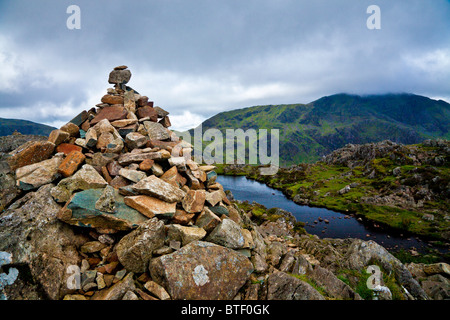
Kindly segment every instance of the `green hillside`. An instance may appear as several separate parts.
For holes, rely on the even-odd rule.
[[[325,97],[307,104],[274,105],[258,106],[220,113],[202,123],[202,129],[216,128],[225,133],[226,129],[280,129],[280,164],[285,166],[305,162],[314,162],[334,150],[343,146],[348,143],[361,144],[386,140],[407,144],[414,144],[430,138],[450,139],[450,104],[440,100],[433,100],[426,97],[410,94],[396,94],[361,96],[345,94],[339,94]]]
[[[55,129],[53,127],[25,120],[13,119],[8,119],[0,118],[0,136],[5,136],[10,135],[16,130],[22,134],[27,135],[37,135],[48,136],[51,131]]]

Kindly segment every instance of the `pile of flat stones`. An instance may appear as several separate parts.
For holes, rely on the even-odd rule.
[[[76,227],[88,228],[91,240],[80,248],[82,277],[77,291],[67,295],[66,299],[115,299],[119,298],[142,299],[231,299],[248,279],[254,268],[249,259],[253,241],[250,231],[241,227],[241,217],[236,207],[230,203],[222,187],[216,180],[215,166],[197,164],[191,159],[192,146],[189,142],[181,140],[170,129],[169,113],[127,85],[132,73],[126,66],[118,66],[109,74],[109,83],[114,85],[95,107],[78,115],[62,127],[51,132],[47,141],[30,141],[11,153],[8,162],[16,177],[17,187],[24,191],[32,191],[52,182],[51,196],[61,207],[57,219]],[[135,288],[139,280],[144,287]],[[180,276],[187,283],[180,283]]]

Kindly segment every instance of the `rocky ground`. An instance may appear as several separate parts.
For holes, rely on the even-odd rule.
[[[308,234],[290,213],[277,209],[268,210],[255,204],[235,202],[216,181],[215,166],[201,166],[190,159],[192,148],[169,130],[170,122],[167,112],[126,85],[132,74],[124,65],[111,71],[109,83],[114,84],[96,107],[81,113],[61,128],[53,131],[46,141],[30,141],[3,156],[0,167],[2,175],[2,207],[0,211],[0,291],[4,299],[122,300],[216,299],[257,300],[281,300],[372,299],[375,295],[380,299],[449,299],[449,266],[443,263],[427,265],[417,264],[405,265],[375,242],[356,239],[322,239]]]

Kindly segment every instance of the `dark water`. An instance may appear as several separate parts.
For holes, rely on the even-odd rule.
[[[383,230],[379,227],[374,227],[372,223],[363,223],[355,218],[344,214],[323,208],[316,208],[297,204],[287,198],[281,191],[273,189],[262,183],[240,176],[236,177],[232,176],[218,176],[217,181],[222,184],[225,190],[230,190],[236,200],[255,202],[263,205],[269,209],[275,207],[283,209],[292,213],[298,221],[306,223],[305,230],[311,234],[315,234],[321,238],[359,238],[365,240],[373,240],[388,249],[395,249],[399,248],[410,249],[414,248],[421,252],[428,247],[427,243],[415,237],[406,235],[396,234]],[[328,224],[323,221],[319,222],[319,217],[328,220]]]

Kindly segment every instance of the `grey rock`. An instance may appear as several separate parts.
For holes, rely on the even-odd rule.
[[[41,187],[35,192],[31,192],[15,202],[4,212],[0,216],[0,251],[11,253],[13,257],[13,265],[20,265],[22,270],[29,270],[30,278],[18,281],[11,286],[6,288],[9,298],[13,300],[28,298],[38,299],[42,298],[59,299],[72,292],[67,286],[67,282],[70,275],[66,272],[69,265],[78,265],[82,262],[76,249],[89,240],[85,236],[75,234],[72,228],[57,219],[57,214],[61,207],[51,198],[50,191],[53,184],[48,184]],[[15,286],[21,285],[22,290]]]
[[[289,275],[283,272],[274,272],[268,277],[267,296],[267,300],[325,300],[325,298],[315,289],[307,283],[299,279]]]
[[[150,140],[165,140],[170,139],[170,130],[169,130],[159,123],[155,122],[148,121],[144,121],[144,126]]]
[[[109,213],[113,213],[116,211],[115,200],[114,188],[108,185],[104,189],[102,194],[98,200],[95,204],[95,208],[98,210]]]
[[[240,249],[244,247],[245,243],[244,237],[241,232],[240,227],[237,223],[230,219],[224,219],[209,235],[206,240],[210,242],[214,243],[233,249]]]
[[[116,250],[120,263],[128,270],[137,273],[142,273],[147,270],[149,262],[152,257],[152,252],[157,249],[162,247],[164,244],[165,232],[164,227],[164,223],[156,218],[152,218],[141,224],[138,228],[122,238],[118,244]]]
[[[111,84],[124,84],[128,83],[132,75],[130,70],[113,70],[109,75],[109,77],[108,82]]]
[[[33,164],[22,167],[16,170],[16,175],[17,185],[20,189],[24,190],[28,190],[35,189],[45,184],[50,183],[61,176],[58,173],[58,168],[62,161],[62,154],[58,154],[50,159],[42,161],[38,163]]]
[[[230,249],[210,243],[201,241],[193,241],[176,252],[153,259],[150,264],[149,268],[152,280],[164,287],[173,299],[202,300],[229,300],[233,299],[241,288],[247,281],[253,269],[251,263],[245,256]]]
[[[132,292],[136,291],[136,287],[133,279],[134,275],[131,271],[125,278],[111,287],[97,292],[92,296],[91,300],[121,300],[128,291],[132,291]]]
[[[102,188],[107,187],[107,182],[103,178],[92,166],[86,164],[73,175],[60,181],[56,187],[52,188],[51,193],[56,202],[67,202],[75,191],[91,189]]]
[[[185,192],[164,181],[153,175],[141,180],[137,183],[132,186],[132,189],[140,194],[149,195],[170,203],[177,202],[181,201],[185,196]]]

